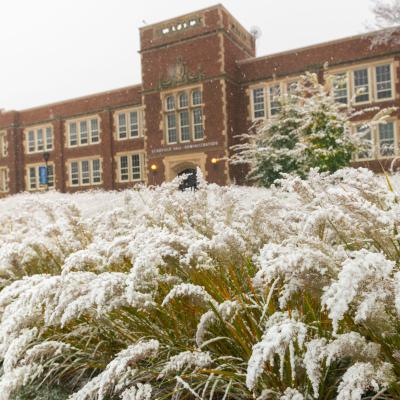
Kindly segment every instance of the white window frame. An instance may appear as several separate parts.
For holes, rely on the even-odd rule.
[[[349,92],[348,104],[356,107],[368,104],[379,103],[391,101],[394,101],[396,97],[395,86],[395,60],[391,59],[386,59],[364,64],[353,65],[346,68],[341,68],[329,70],[325,75],[325,78],[330,78],[342,73],[346,73],[348,77],[348,94]],[[390,98],[378,99],[377,94],[376,67],[383,66],[385,65],[390,65],[391,75],[391,89],[392,95]],[[369,100],[364,102],[355,102],[354,72],[354,71],[363,69],[367,69],[369,82]],[[332,80],[329,79],[330,89],[332,92]]]
[[[399,154],[398,135],[398,127],[397,120],[391,118],[383,122],[376,125],[376,137],[377,149],[378,159],[391,159],[395,157]],[[393,125],[393,134],[394,138],[393,142],[394,148],[393,155],[388,155],[386,156],[381,154],[380,141],[380,135],[379,126],[382,125],[389,124],[392,123]]]
[[[102,161],[101,157],[88,157],[90,158],[69,159],[67,163],[68,167],[68,173],[69,177],[68,181],[70,187],[80,187],[97,186],[103,184],[103,168]],[[89,170],[88,168],[89,178],[89,183],[83,183],[83,174],[82,169],[83,171],[82,164],[88,162]],[[72,166],[73,162],[78,164],[78,183],[72,183]],[[99,170],[100,178],[99,182],[94,182],[94,171],[93,164],[95,161],[99,161]]]
[[[127,153],[120,153],[116,155],[117,161],[117,171],[118,183],[140,182],[144,181],[144,152],[129,152]],[[132,157],[134,156],[139,156],[139,160],[140,176],[139,178],[133,178],[133,174]],[[128,179],[124,180],[122,178],[122,171],[121,158],[126,157],[128,158],[127,162],[127,166],[128,172],[127,170]]]
[[[163,94],[162,99],[164,118],[164,131],[165,143],[169,145],[185,143],[205,141],[205,133],[204,102],[203,91],[201,86],[196,86],[192,87],[181,88],[173,92],[170,92]],[[187,111],[188,115],[188,125],[184,125],[185,127],[189,127],[189,139],[182,139],[181,113]],[[194,117],[196,110],[201,112],[201,123],[195,123],[195,117]],[[168,119],[173,114],[175,121],[175,128],[169,126]],[[202,132],[202,136],[196,138],[195,129],[201,125]],[[187,97],[187,104],[181,105],[180,98],[185,93]],[[176,131],[176,140],[171,142],[169,132]],[[193,94],[200,93],[200,103],[195,103]],[[168,107],[167,100],[168,98],[173,98],[173,107]]]
[[[52,169],[52,174],[49,174],[48,177],[51,176],[51,178],[48,185],[41,185],[40,182],[39,167],[44,167],[47,165],[44,163],[26,164],[26,186],[27,190],[32,192],[35,191],[42,191],[48,189],[54,189],[56,180],[55,165],[53,162],[48,162],[47,167]],[[31,169],[35,169],[35,187],[32,187],[32,183],[30,173]]]
[[[384,62],[375,64],[372,66],[373,84],[373,90],[374,102],[385,102],[394,100],[396,95],[395,92],[395,78],[393,62]],[[377,80],[376,69],[377,67],[386,66],[384,65],[389,65],[390,67],[391,83],[391,96],[386,98],[378,99],[378,92],[377,88],[378,84]]]
[[[143,137],[143,123],[144,117],[143,112],[143,107],[135,107],[121,110],[117,110],[114,115],[114,120],[116,131],[115,137],[118,141],[139,139]],[[135,112],[137,113],[137,135],[132,135],[131,124],[131,113]],[[126,137],[120,137],[120,124],[119,119],[120,115],[124,115],[125,117],[126,133]]]
[[[364,157],[360,158],[359,155],[360,152],[358,151],[354,153],[354,160],[358,162],[369,161],[377,159],[376,154],[376,139],[375,130],[374,126],[372,126],[366,121],[363,122],[353,123],[353,134],[358,134],[358,128],[362,126],[368,126],[370,130],[371,138],[371,157]]]
[[[284,96],[289,94],[289,87],[291,84],[298,83],[298,79],[294,77],[290,77],[283,80],[272,81],[264,82],[249,87],[250,92],[250,99],[251,117],[253,122],[275,118],[277,114],[272,115],[271,108],[272,104],[271,91],[273,87],[279,86],[280,93],[280,97],[283,98]],[[254,98],[254,90],[258,89],[263,89],[264,109],[264,117],[255,117]]]
[[[67,145],[66,147],[70,148],[83,147],[93,145],[97,145],[101,143],[101,118],[97,115],[90,116],[86,116],[82,118],[74,119],[70,119],[65,121],[67,136]],[[87,132],[87,142],[82,144],[82,135],[81,124],[86,122]],[[71,144],[71,125],[75,123],[76,129],[76,144]],[[97,131],[92,129],[92,120],[97,120]],[[93,132],[98,132],[94,137]],[[92,140],[97,137],[97,142]]]
[[[335,90],[334,86],[335,82],[335,78],[339,75],[343,75],[345,76],[346,88],[346,102],[337,102],[337,103],[345,105],[349,105],[351,101],[351,86],[350,81],[351,81],[349,72],[345,71],[343,71],[332,74],[331,79],[330,85],[331,87],[331,95],[334,99],[336,102],[337,97],[335,97]]]
[[[357,162],[388,159],[392,159],[400,155],[399,143],[398,134],[398,120],[395,118],[388,118],[387,120],[380,123],[376,124],[370,126],[371,132],[371,142],[372,150],[371,148],[372,158],[359,158],[356,152],[354,155],[353,160]],[[385,156],[380,154],[380,147],[379,124],[393,123],[394,133],[394,154]],[[357,127],[364,125],[368,125],[368,121],[362,121],[358,122],[353,122],[353,133],[356,134],[357,132]]]
[[[0,167],[0,193],[8,193],[9,191],[9,171],[7,167]]]
[[[274,107],[274,111],[277,108],[278,112],[273,114],[272,111],[273,107],[272,106],[273,101],[274,103],[274,99],[272,95],[272,89],[278,87],[279,87],[279,98],[281,99],[284,93],[282,92],[284,91],[283,84],[280,82],[276,82],[278,83],[273,83],[268,85],[268,95],[267,93],[268,101],[268,114],[271,119],[275,117],[279,112],[281,108],[281,106],[277,107]]]
[[[48,125],[43,125],[39,126],[29,127],[24,130],[25,144],[25,154],[34,154],[46,152],[54,150],[54,130],[52,125],[46,124]],[[43,148],[39,149],[38,133],[41,129],[42,134],[43,144]],[[33,140],[34,148],[32,151],[30,148],[30,138],[32,132],[33,134]],[[50,141],[47,135],[48,129],[51,131]]]
[[[251,108],[252,120],[254,121],[261,120],[265,119],[267,117],[266,106],[266,89],[265,85],[260,85],[252,87],[251,88],[250,92]],[[257,90],[262,90],[263,96],[263,103],[262,101],[263,107],[263,116],[256,116],[255,114],[256,112],[255,107],[254,96],[254,92]],[[261,110],[257,110],[257,112],[261,112]]]
[[[352,91],[352,100],[353,104],[357,106],[365,104],[369,104],[374,101],[373,97],[374,97],[372,81],[371,67],[362,65],[356,68],[355,68],[351,71]],[[368,100],[360,101],[356,101],[356,97],[364,95],[363,93],[357,95],[356,91],[355,82],[355,72],[360,71],[362,70],[366,70],[367,72],[368,84]]]
[[[3,130],[5,131],[0,131],[0,157],[3,158],[7,157],[8,155],[8,146],[7,135],[7,131]]]

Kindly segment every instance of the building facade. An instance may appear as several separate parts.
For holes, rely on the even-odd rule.
[[[307,71],[317,73],[321,82],[337,81],[332,87],[333,94],[339,102],[362,108],[374,106],[390,107],[399,105],[400,46],[392,43],[378,45],[371,48],[370,37],[358,36],[262,57],[256,57],[254,37],[220,4],[157,24],[140,28],[142,84],[20,111],[0,112],[0,196],[26,191],[37,191],[52,188],[64,192],[100,188],[108,190],[119,190],[141,183],[155,185],[198,167],[202,170],[207,180],[218,184],[243,183],[245,173],[242,167],[229,165],[230,148],[237,140],[237,135],[247,132],[256,120],[273,117],[279,106],[276,102],[276,96],[287,91],[300,75]],[[378,125],[365,135],[371,140],[371,148],[355,156],[354,164],[375,168],[387,167],[399,153],[399,113],[395,112],[387,124]],[[44,185],[40,174],[46,164],[48,173],[48,184]],[[362,121],[354,121],[354,129],[359,129],[364,120],[373,116],[365,114]]]

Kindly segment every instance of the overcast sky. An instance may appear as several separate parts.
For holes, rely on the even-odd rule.
[[[139,33],[138,28],[144,25],[164,20],[218,3],[218,1],[200,0],[185,1],[179,0],[1,0],[0,45],[0,108],[11,109],[21,109],[129,85],[140,83]],[[257,55],[263,55],[365,32],[365,22],[372,22],[371,0],[224,0],[223,4],[247,29],[254,25],[261,28],[262,34],[257,44]]]

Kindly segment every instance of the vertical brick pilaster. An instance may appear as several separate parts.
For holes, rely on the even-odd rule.
[[[19,162],[18,145],[18,128],[14,126],[7,130],[8,150],[8,157],[9,179],[9,188],[10,194],[15,194],[22,190],[19,171],[18,170],[19,168],[23,169],[23,165],[22,162]]]
[[[52,153],[51,152],[50,161],[54,161],[55,175],[56,176],[55,187],[59,192],[65,192],[66,188],[65,181],[66,183],[66,168],[64,160],[64,143],[65,139],[64,132],[64,125],[60,117],[53,121],[54,149]]]
[[[112,125],[112,112],[109,110],[105,110],[100,113],[101,140],[102,142],[101,150],[102,154],[103,186],[104,190],[113,190],[115,186],[114,171],[113,148]]]

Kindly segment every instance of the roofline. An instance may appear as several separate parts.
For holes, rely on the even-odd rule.
[[[166,23],[170,21],[173,21],[179,19],[188,17],[193,15],[194,14],[211,10],[216,9],[222,9],[229,14],[233,16],[224,6],[224,5],[220,3],[216,3],[218,4],[201,9],[177,16],[164,20],[155,23],[149,24],[139,28],[139,31],[158,26]]]
[[[92,98],[98,96],[109,94],[111,94],[115,92],[122,91],[128,89],[132,89],[136,87],[140,87],[143,85],[141,84],[135,84],[137,85],[132,85],[118,88],[104,91],[91,94],[68,99],[45,104],[22,109],[20,110],[8,110],[4,113],[11,112],[22,112],[29,111],[37,109],[45,108],[62,104],[78,100],[82,100]]]
[[[238,64],[242,64],[264,60],[275,57],[290,54],[295,52],[299,52],[327,46],[348,41],[375,35],[380,32],[384,32],[387,31],[400,29],[400,25],[396,27],[386,28],[355,35],[340,38],[324,42],[292,49],[270,54],[268,55],[240,60],[237,61]]]

